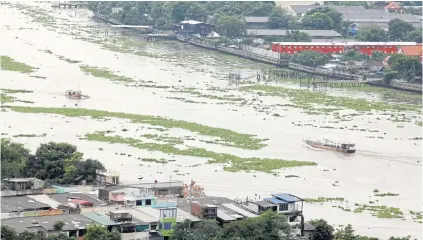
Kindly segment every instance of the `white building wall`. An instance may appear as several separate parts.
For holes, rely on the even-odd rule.
[[[149,238],[149,233],[147,232],[134,232],[132,233],[123,233],[121,234],[122,238],[122,240],[148,240]]]
[[[295,203],[289,203],[288,206],[288,211],[290,212],[295,211]]]
[[[257,213],[259,212],[259,207],[258,205],[251,202],[248,202],[247,207],[253,211]]]

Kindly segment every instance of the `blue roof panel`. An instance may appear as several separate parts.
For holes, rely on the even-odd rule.
[[[290,194],[284,193],[280,193],[282,194],[270,194],[274,197],[278,199],[282,200],[286,202],[292,203],[293,202],[303,201],[303,199],[297,197]]]
[[[287,202],[281,200],[276,198],[264,198],[264,200],[268,201],[274,204],[286,204]]]

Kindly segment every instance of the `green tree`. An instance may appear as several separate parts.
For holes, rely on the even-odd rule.
[[[310,42],[311,40],[311,38],[307,33],[301,32],[298,30],[288,30],[286,36],[283,37],[283,41],[288,42]]]
[[[378,42],[386,41],[388,38],[386,33],[384,29],[378,26],[367,26],[369,27],[364,27],[360,29],[356,37],[358,39],[363,41]]]
[[[388,24],[388,31],[389,39],[395,41],[403,41],[405,40],[408,33],[414,30],[415,30],[413,26],[411,24],[399,19],[393,19],[395,20],[391,20]]]
[[[191,2],[175,2],[173,6],[172,13],[172,18],[177,22],[182,21],[184,20],[186,15],[187,15],[187,11],[190,7]]]
[[[356,240],[357,238],[357,237],[354,233],[355,231],[349,223],[344,229],[338,229],[335,235],[335,239],[338,240]]]
[[[64,170],[66,161],[69,161],[75,154],[80,155],[76,150],[76,146],[66,143],[60,143],[50,142],[46,144],[41,144],[39,148],[37,149],[33,159],[29,161],[35,165],[28,165],[26,169],[26,173],[28,177],[37,177],[43,179],[47,179],[51,180],[55,182],[61,183],[63,177],[65,173]]]
[[[85,235],[85,240],[121,240],[121,236],[120,233],[116,232],[109,232],[103,227],[99,225],[90,225],[89,227],[88,225],[87,231]]]
[[[193,226],[193,223],[189,220],[185,220],[185,221],[176,225],[173,232],[172,237],[175,240],[208,240],[216,238],[220,234],[222,230],[217,224],[215,220],[206,220],[198,223]]]
[[[251,235],[256,237],[253,239],[272,239],[276,240],[289,239],[291,229],[289,225],[285,216],[281,214],[274,212],[267,212],[256,218],[248,218],[244,220],[230,223],[224,227],[222,234],[220,235],[220,239],[251,239]]]
[[[45,240],[77,240],[77,238],[73,237],[69,237],[65,234],[63,233],[59,233],[61,234],[49,234],[48,238]]]
[[[4,240],[18,240],[18,235],[14,229],[4,225],[2,225],[1,228],[1,239]]]
[[[389,240],[410,240],[411,238],[411,236],[406,236],[408,237],[390,237]]]
[[[394,55],[389,59],[388,64],[389,62],[389,67],[394,71],[398,72],[398,77],[399,77],[408,81],[413,82],[415,81],[415,76],[422,76],[422,65],[418,57],[412,57],[401,55]]]
[[[319,29],[333,29],[337,31],[341,31],[342,30],[343,22],[343,17],[341,13],[332,8],[328,7],[325,7],[321,6],[323,7],[318,7],[310,10],[306,12],[306,14],[304,17],[303,21],[304,23],[304,19],[310,26],[308,27]],[[323,21],[324,25],[326,23],[329,25],[323,26],[319,25]],[[315,15],[313,14],[320,13],[327,15],[326,16],[320,14],[319,15]],[[309,21],[311,20],[315,20],[315,24],[313,24],[313,21]],[[325,17],[328,16],[331,20],[330,22],[327,17]],[[314,17],[310,17],[313,15],[315,16]],[[316,28],[319,27],[321,28]]]
[[[82,179],[86,180],[87,183],[92,183],[95,179],[96,174],[96,170],[105,170],[104,166],[98,161],[93,159],[86,159],[88,160],[78,162],[78,164],[76,165],[78,177],[82,178]]]
[[[405,38],[405,41],[409,41],[413,42],[422,43],[422,34],[423,34],[421,29],[418,29],[414,30],[408,33],[407,34]]]
[[[216,28],[219,34],[223,36],[230,37],[238,37],[244,35],[246,30],[246,24],[244,20],[238,17],[232,16],[223,16],[218,19],[218,20]]]
[[[266,24],[267,27],[271,29],[286,28],[288,27],[290,23],[292,24],[295,20],[293,17],[286,13],[286,10],[281,8],[282,7],[274,7],[270,15],[268,21]]]
[[[1,176],[3,179],[8,178],[19,177],[23,176],[23,171],[28,161],[30,156],[30,152],[23,145],[18,143],[12,142],[6,139],[1,139]]]
[[[328,63],[331,58],[330,54],[326,54],[312,51],[302,51],[304,52],[296,53],[294,54],[289,56],[293,62],[304,65],[315,67],[323,65],[327,63]]]
[[[20,240],[42,240],[42,238],[40,234],[35,233],[27,231],[23,231],[25,232],[20,233],[18,238]]]
[[[192,2],[192,3],[189,7],[186,12],[186,15],[189,19],[201,21],[204,21],[208,14],[207,10],[204,5],[204,4],[197,2]]]
[[[302,23],[304,27],[314,29],[334,29],[334,23],[333,21],[328,14],[321,12],[315,12],[315,13],[308,15],[304,16]]]
[[[258,4],[254,4],[256,5],[251,9],[252,10],[245,15],[252,16],[269,16],[269,12],[270,14],[275,5],[273,1],[273,3],[265,3],[259,2]]]
[[[53,227],[54,231],[61,232],[59,231],[63,231],[62,230],[65,225],[66,224],[62,221],[58,221],[54,223]]]
[[[334,233],[334,228],[325,221],[327,220],[321,219],[317,219],[313,220],[310,220],[309,223],[314,226],[316,231],[314,240],[333,240],[334,238],[333,231]]]

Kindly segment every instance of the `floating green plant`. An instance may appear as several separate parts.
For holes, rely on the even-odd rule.
[[[95,77],[103,78],[112,80],[113,81],[129,82],[133,82],[134,80],[131,78],[124,76],[117,75],[105,68],[101,68],[85,65],[79,67],[84,72],[88,73]]]
[[[246,149],[251,149],[253,150],[260,149],[265,146],[261,139],[255,138],[253,135],[238,133],[228,129],[211,127],[196,123],[179,120],[175,120],[156,116],[142,115],[104,111],[92,109],[74,108],[58,108],[36,107],[12,106],[4,106],[14,111],[25,113],[39,113],[58,114],[70,117],[85,117],[102,118],[111,117],[128,119],[135,123],[141,123],[165,127],[166,128],[180,128],[192,131],[201,135],[217,137],[228,146]]]
[[[96,133],[87,134],[86,139],[90,141],[98,141],[102,142],[126,144],[134,147],[151,151],[158,151],[164,153],[177,155],[207,158],[209,163],[231,164],[228,166],[224,167],[224,170],[234,172],[255,170],[269,173],[276,169],[301,166],[312,166],[317,164],[313,162],[299,161],[293,161],[278,159],[248,158],[242,158],[234,155],[209,151],[203,148],[191,147],[182,150],[176,147],[172,144],[146,143],[138,139],[130,138],[126,138],[119,136],[106,136],[104,132],[94,132]]]
[[[18,62],[8,56],[0,56],[1,69],[4,70],[11,71],[15,71],[23,73],[30,73],[34,71],[34,68],[24,63]]]

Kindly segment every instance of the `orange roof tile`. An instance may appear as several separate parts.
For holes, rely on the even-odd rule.
[[[418,45],[414,46],[405,46],[401,47],[401,51],[403,55],[408,56],[422,56],[422,45]]]

